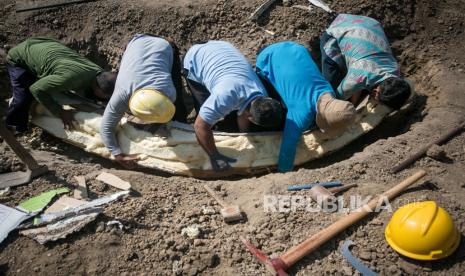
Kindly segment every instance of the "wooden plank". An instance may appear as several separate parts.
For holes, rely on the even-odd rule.
[[[102,172],[96,179],[114,187],[123,190],[127,190],[131,189],[131,186],[129,182],[125,181],[114,175],[106,172]]]

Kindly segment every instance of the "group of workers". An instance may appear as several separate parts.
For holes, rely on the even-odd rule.
[[[272,44],[260,50],[256,59],[256,70],[230,42],[214,41],[193,45],[181,60],[178,48],[171,40],[146,34],[134,36],[126,47],[118,72],[108,72],[56,40],[45,38],[30,38],[10,50],[7,57],[7,67],[10,77],[13,95],[5,119],[5,124],[19,132],[27,131],[28,111],[34,98],[53,114],[62,119],[65,128],[73,128],[74,120],[72,112],[62,108],[54,99],[51,92],[86,89],[100,99],[109,100],[104,113],[100,130],[103,141],[117,162],[128,168],[134,167],[138,157],[125,154],[119,146],[115,134],[117,125],[128,110],[143,123],[166,123],[172,120],[184,122],[187,116],[182,94],[182,75],[187,80],[197,115],[194,125],[197,140],[208,155],[213,169],[217,171],[228,170],[236,160],[220,153],[216,147],[212,130],[216,125],[234,125],[242,132],[248,132],[252,125],[264,129],[284,129],[278,164],[279,171],[285,172],[293,169],[297,145],[304,131],[317,127],[323,132],[335,134],[340,133],[354,121],[355,107],[364,92],[395,110],[404,105],[411,93],[410,85],[401,77],[398,64],[393,56],[386,36],[379,22],[368,17],[340,13],[321,37],[321,72],[313,60],[309,50],[299,44],[289,41]]]

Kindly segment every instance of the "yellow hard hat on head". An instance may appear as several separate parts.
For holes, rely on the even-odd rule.
[[[440,207],[433,201],[420,202],[408,204],[398,209],[394,214],[385,230],[385,236],[388,243],[394,250],[403,255],[413,259],[422,260],[435,260],[444,258],[452,254],[458,248],[460,241],[460,234],[453,222],[450,216],[444,209]]]
[[[174,115],[175,111],[175,107],[169,98],[159,91],[151,88],[144,88],[138,90],[134,92],[130,99],[129,107],[133,115],[142,121],[146,123],[166,123],[170,121]]]

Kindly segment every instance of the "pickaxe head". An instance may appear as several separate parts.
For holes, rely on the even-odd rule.
[[[288,274],[284,271],[288,268],[287,266],[279,257],[277,258],[270,259],[266,254],[257,248],[250,242],[244,238],[242,236],[241,239],[243,243],[250,252],[263,264],[264,264],[267,269],[271,274],[281,276],[288,276]]]

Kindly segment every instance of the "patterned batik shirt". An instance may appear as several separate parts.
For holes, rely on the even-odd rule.
[[[324,50],[327,56],[333,60],[342,68],[347,68],[347,73],[337,89],[337,97],[346,100],[350,98],[355,92],[363,90],[371,90],[387,78],[400,76],[399,67],[395,58],[394,58],[387,38],[380,23],[374,19],[368,17],[346,14],[340,14],[332,23],[326,31],[331,37],[324,45]]]

